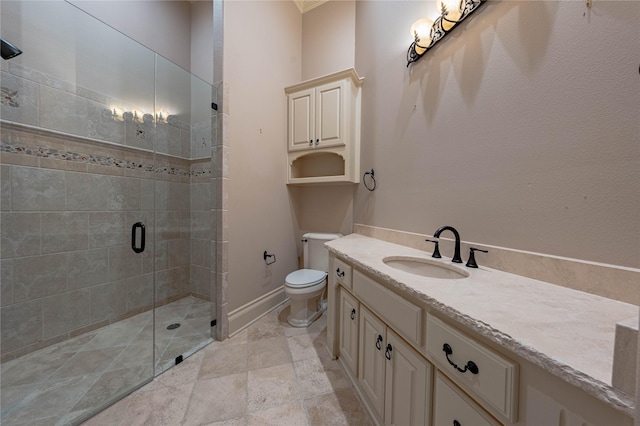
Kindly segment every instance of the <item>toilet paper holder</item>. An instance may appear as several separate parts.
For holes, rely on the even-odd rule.
[[[265,260],[266,265],[270,265],[276,262],[276,258],[275,254],[269,254],[265,249],[263,256],[264,262]],[[268,259],[273,257],[273,261],[269,261]]]

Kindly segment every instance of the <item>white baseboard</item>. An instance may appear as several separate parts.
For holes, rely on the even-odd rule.
[[[229,323],[229,337],[231,337],[250,325],[283,303],[287,300],[283,285],[274,290],[240,307],[229,313],[228,317]]]

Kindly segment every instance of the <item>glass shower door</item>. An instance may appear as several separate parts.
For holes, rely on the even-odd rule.
[[[156,162],[155,155],[155,53],[63,1],[1,1],[1,37],[18,46],[24,53],[12,59],[1,61],[2,106],[0,127],[2,144],[0,218],[1,313],[0,420],[2,424],[72,424],[83,420],[154,377],[154,306],[155,230],[154,223]],[[145,227],[146,241],[142,249],[142,223]]]
[[[157,166],[155,203],[156,239],[156,344],[157,356],[155,370],[158,375],[178,363],[212,341],[211,332],[212,328],[211,243],[212,238],[211,155],[211,85],[157,54],[156,59],[156,108],[157,112],[155,149]]]

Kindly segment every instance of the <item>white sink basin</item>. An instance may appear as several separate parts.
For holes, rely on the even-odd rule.
[[[391,256],[382,259],[384,263],[392,268],[405,272],[420,276],[433,278],[446,279],[462,279],[470,276],[467,270],[439,261],[422,258],[409,257]]]

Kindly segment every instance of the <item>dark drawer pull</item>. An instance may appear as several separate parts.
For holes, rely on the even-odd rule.
[[[478,374],[479,372],[478,366],[472,361],[468,361],[463,370],[456,364],[449,359],[449,356],[454,352],[449,344],[445,343],[443,346],[443,351],[445,352],[448,363],[460,372],[464,373],[468,370],[473,374]]]
[[[453,426],[461,426],[460,422],[454,419],[453,424]]]
[[[345,276],[345,272],[344,271],[340,271],[340,268],[337,268],[336,271],[338,277],[343,277]]]
[[[385,355],[385,357],[388,359],[386,360],[391,360],[392,345],[390,344],[388,344],[386,348]]]
[[[355,320],[356,312],[355,308],[353,308],[351,312],[350,318],[352,319],[350,320]]]
[[[383,340],[382,336],[380,335],[379,335],[376,341],[375,345],[378,350],[381,350],[381,343]]]

